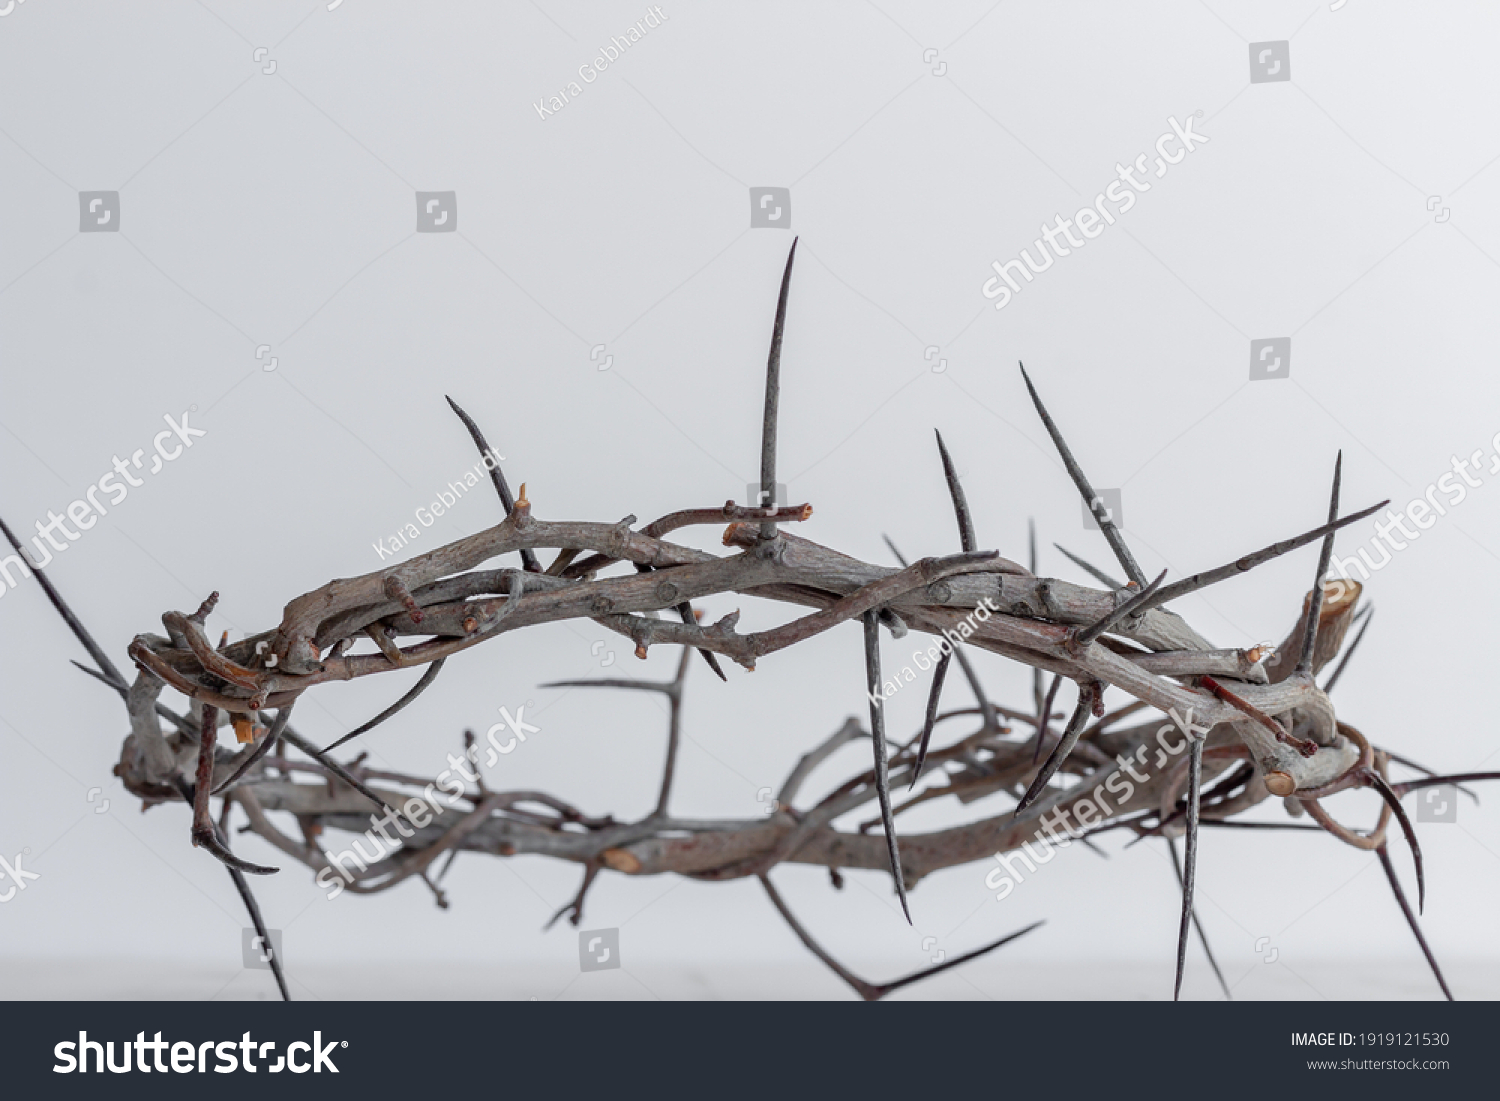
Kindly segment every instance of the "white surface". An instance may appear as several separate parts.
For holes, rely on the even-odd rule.
[[[815,504],[806,537],[884,563],[883,531],[913,557],[957,548],[931,432],[941,426],[963,475],[982,544],[1022,558],[1028,516],[1037,519],[1044,571],[1078,579],[1051,542],[1107,563],[1014,371],[1023,358],[1098,487],[1123,487],[1127,535],[1146,571],[1187,575],[1318,523],[1334,452],[1342,446],[1347,506],[1414,497],[1500,429],[1494,302],[1500,289],[1500,110],[1493,6],[1299,3],[663,5],[669,20],[551,119],[531,109],[644,10],[625,5],[214,2],[150,8],[30,0],[0,24],[0,516],[28,531],[192,404],[208,435],[68,548],[50,575],[121,664],[129,638],[221,591],[211,630],[264,630],[293,595],[379,566],[373,548],[475,460],[443,393],[474,413],[543,517],[614,520],[739,499],[756,472],[765,349],[788,232],[747,228],[748,186],[790,186],[800,245],[787,327],[779,468],[792,500]],[[181,807],[140,815],[110,773],[126,726],[118,700],[66,664],[83,656],[33,582],[0,597],[0,850],[43,876],[0,910],[0,953],[73,964],[0,967],[0,995],[203,996],[251,989],[236,971],[243,916],[223,869],[189,846]],[[882,975],[922,964],[926,937],[956,954],[1041,917],[1049,924],[996,958],[997,975],[1063,975],[1074,996],[1093,994],[1078,958],[1102,961],[1101,997],[1164,994],[1177,920],[1165,854],[1144,845],[1105,862],[1078,848],[997,904],[978,865],[937,874],[913,894],[914,929],[901,922],[882,876],[854,876],[842,895],[806,868],[776,873],[790,901],[832,949]],[[464,857],[452,876],[454,909],[438,913],[422,885],[327,904],[300,869],[256,886],[299,981],[321,991],[375,994],[357,967],[404,995],[556,995],[577,974],[574,932],[538,929],[577,887],[572,867]],[[453,659],[433,693],[364,740],[373,763],[435,776],[462,732],[523,704],[542,731],[489,778],[493,786],[548,789],[592,813],[642,815],[654,800],[666,727],[654,699],[538,690],[539,682],[602,672],[667,677],[676,655],[635,662],[618,638],[581,622],[513,635]],[[1341,715],[1376,741],[1448,771],[1495,767],[1500,742],[1481,687],[1493,680],[1500,479],[1491,478],[1371,581],[1377,620],[1336,696]],[[1425,996],[1415,948],[1372,858],[1320,837],[1215,833],[1203,845],[1202,910],[1228,967],[1252,968],[1262,936],[1330,996]],[[675,811],[753,817],[802,752],[864,708],[857,627],[844,628],[719,683],[692,669]],[[796,993],[836,995],[755,887],[604,876],[591,894],[586,925],[621,928],[626,958],[659,961],[639,977],[671,996]],[[1424,825],[1430,895],[1425,927],[1461,991],[1496,996],[1500,821],[1495,794],[1451,825]],[[1078,209],[1177,118],[1200,109],[1210,142],[1174,168],[1111,231],[1048,270],[997,314],[980,293],[992,260],[1014,257],[1054,215]],[[1311,547],[1178,609],[1222,647],[1281,638],[1311,580]],[[412,677],[322,688],[297,713],[306,734],[326,743],[389,704]],[[498,505],[475,493],[409,548],[419,553],[497,521]],[[1293,81],[1248,85],[1247,42],[1289,38]],[[1292,335],[1291,379],[1248,383],[1249,340]],[[122,232],[78,234],[78,190],[120,190]],[[458,233],[413,233],[417,189],[457,191]],[[1029,699],[1027,672],[975,656],[1000,701]],[[747,630],[789,613],[727,598],[704,602],[712,619],[742,605]],[[925,692],[892,701],[893,732],[916,729]],[[812,795],[861,766],[852,746],[813,779]],[[1367,794],[1332,803],[1352,823],[1374,817]],[[1296,998],[1301,987],[1266,970],[1244,981]],[[907,828],[933,829],[955,815],[923,808]],[[1373,534],[1361,524],[1339,543],[1345,555]],[[967,975],[929,989],[970,997]]]

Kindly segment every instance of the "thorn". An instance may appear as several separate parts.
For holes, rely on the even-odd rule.
[[[1400,884],[1385,844],[1382,844],[1376,851],[1393,892],[1404,915],[1435,977],[1447,1000],[1454,1001],[1454,997],[1425,938],[1422,933]]]
[[[1367,605],[1363,623],[1327,682],[1322,690],[1326,694],[1330,693],[1338,681],[1364,636],[1373,617],[1373,605]]]
[[[947,484],[950,494],[959,530],[962,552],[971,552],[975,550],[975,536],[971,514],[955,468],[940,432],[934,429]]]
[[[923,727],[909,791],[913,789],[922,772],[936,720],[943,683],[954,650],[950,648],[944,651],[937,663],[929,696]]]
[[[1080,686],[1078,702],[1061,740],[1016,807],[1014,814],[1018,815],[1034,802],[1076,746],[1086,721],[1093,709],[1094,699],[1098,690],[1096,682],[1086,682]]]
[[[1407,841],[1412,851],[1418,888],[1419,900],[1418,912],[1423,914],[1425,907],[1425,880],[1423,858],[1415,830],[1401,803],[1400,798],[1379,774],[1372,769],[1365,772],[1364,778],[1368,786],[1374,787],[1389,806],[1400,824]]]
[[[761,504],[771,508],[776,506],[776,464],[781,352],[790,282],[798,239],[794,237],[786,262],[780,285],[767,364],[761,455]],[[777,528],[775,521],[766,521],[759,526],[762,541],[775,538]]]
[[[1160,586],[1168,571],[1164,568],[1156,579],[1092,625],[1072,636],[1070,648],[1075,648],[1080,652],[1101,635],[1131,615],[1139,608],[1143,607]],[[1127,588],[1135,587],[1133,581]]]
[[[1086,504],[1094,514],[1097,522],[1129,579],[1143,586],[1146,582],[1145,575],[1133,557],[1117,527],[1098,503],[1099,498],[1065,442],[1058,428],[1043,404],[1022,363],[1021,373],[1034,404],[1068,471]]]
[[[1202,739],[1190,739],[1189,784],[1186,807],[1187,826],[1182,884],[1182,910],[1180,919],[1173,1001],[1178,1001],[1185,967],[1185,956],[1189,925],[1193,915],[1193,901],[1199,831],[1199,806],[1201,790],[1203,743]]]
[[[1307,613],[1302,652],[1295,670],[1296,674],[1310,674],[1312,669],[1324,595],[1324,583],[1331,559],[1335,532],[1330,530],[1324,537],[1319,559],[1318,569]],[[1332,524],[1337,520],[1341,477],[1342,450],[1337,455],[1331,493],[1328,522]]]
[[[885,831],[893,878],[908,923],[912,924],[900,860],[897,836],[890,799],[883,701],[876,690],[880,687],[879,622],[878,611],[871,609],[863,614],[867,684],[867,692],[870,702],[875,781]]]

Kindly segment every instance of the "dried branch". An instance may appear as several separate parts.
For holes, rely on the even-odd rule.
[[[336,580],[287,602],[279,626],[213,647],[204,628],[214,597],[192,615],[165,614],[166,636],[140,633],[128,649],[140,673],[129,685],[43,575],[38,581],[100,671],[83,668],[123,697],[131,725],[115,773],[144,803],[177,802],[192,806],[192,839],[238,872],[269,873],[232,855],[210,812],[213,793],[246,809],[250,831],[316,874],[330,868],[325,831],[362,832],[374,806],[402,829],[400,850],[363,870],[346,889],[368,895],[418,877],[447,903],[427,869],[446,854],[445,872],[460,851],[506,857],[530,853],[579,864],[584,881],[565,913],[578,923],[586,892],[603,869],[629,875],[675,874],[711,882],[756,875],[800,939],[863,996],[878,996],[991,950],[1003,941],[889,984],[866,984],[817,947],[776,895],[768,874],[784,862],[845,869],[889,870],[910,923],[907,890],[930,873],[1018,849],[1052,814],[1071,814],[1155,742],[1160,718],[1127,727],[1120,720],[1139,710],[1193,716],[1188,759],[1133,786],[1091,833],[1124,827],[1145,838],[1188,827],[1175,992],[1180,992],[1200,827],[1317,830],[1386,858],[1385,828],[1394,813],[1414,848],[1421,904],[1426,896],[1421,854],[1399,797],[1431,784],[1500,778],[1488,772],[1387,783],[1385,754],[1339,718],[1311,677],[1335,657],[1354,615],[1359,587],[1348,581],[1324,596],[1333,533],[1380,508],[1337,519],[1339,460],[1328,525],[1170,585],[1147,581],[1023,370],[1028,391],[1075,484],[1129,578],[1125,586],[1065,550],[1064,554],[1106,587],[1101,591],[1038,575],[1034,530],[1029,537],[1029,569],[976,545],[972,514],[944,439],[938,441],[963,553],[891,568],[866,563],[777,526],[810,519],[812,507],[774,505],[780,360],[795,241],[783,272],[768,359],[759,505],[674,511],[636,531],[634,515],[614,523],[540,520],[524,490],[514,500],[498,467],[491,476],[507,515],[491,528],[359,577]],[[609,679],[585,684],[666,693],[671,705],[661,786],[654,811],[634,823],[589,814],[544,791],[462,791],[460,818],[421,826],[392,809],[433,788],[425,778],[339,762],[291,728],[291,704],[322,684],[428,665],[414,690],[329,750],[395,715],[431,684],[446,657],[518,629],[585,618],[632,638],[640,655],[657,643],[684,647],[675,678],[667,684]],[[678,819],[669,814],[690,648],[746,666],[858,618],[863,625],[873,760],[801,811],[792,806],[813,771],[865,731],[853,720],[800,759],[783,785],[773,814],[747,819]],[[1322,538],[1318,582],[1281,652],[1299,650],[1297,672],[1265,650],[1216,647],[1164,604]],[[894,757],[889,755],[878,639],[882,621],[898,636],[908,630],[947,639],[979,706],[938,713],[947,660],[939,664],[922,726]],[[987,650],[1032,669],[1030,710],[992,704],[965,655],[964,645]],[[898,835],[894,818],[909,807],[952,796],[961,806],[1003,791],[1017,806],[930,832]],[[697,621],[692,601],[730,594],[808,609],[777,627],[741,635],[736,612],[707,627]],[[1338,823],[1319,801],[1356,787],[1374,787],[1383,800],[1375,830],[1363,834]],[[1073,714],[1040,770],[1036,765],[1063,677],[1081,686]],[[1275,793],[1306,809],[1316,825],[1234,821]],[[672,543],[665,537],[691,524],[726,523],[723,556]],[[241,727],[259,720],[271,729],[246,751],[217,748],[220,711]],[[942,749],[930,744],[937,723],[963,716],[980,717],[979,727]],[[889,784],[916,779],[930,759],[935,782],[893,809]],[[884,837],[836,825],[874,802]],[[1103,715],[1105,685],[1127,692],[1135,702]],[[168,686],[192,701],[185,717],[158,701]],[[449,399],[483,454],[489,446],[471,418]],[[485,565],[512,552],[522,555],[522,571]],[[1365,623],[1327,683],[1332,687],[1364,635]],[[1001,717],[1035,726],[1036,738],[1013,734]],[[282,742],[308,757],[266,756]],[[539,550],[556,552],[551,569],[540,572]],[[378,652],[348,652],[365,635]],[[295,822],[301,837],[281,829],[273,815]],[[603,577],[606,567],[626,561],[633,570]]]

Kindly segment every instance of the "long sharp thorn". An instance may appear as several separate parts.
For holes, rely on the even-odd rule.
[[[913,789],[922,772],[936,720],[942,688],[950,660],[954,650],[945,650],[936,664],[912,779],[909,790]]]
[[[761,458],[761,499],[759,503],[762,507],[776,507],[776,463],[780,360],[791,273],[798,239],[794,238],[786,262],[780,286],[767,365]],[[768,540],[776,536],[777,526],[773,520],[761,523],[761,538]]]
[[[699,649],[698,652],[721,681],[727,682],[727,678],[714,653],[707,650]],[[695,626],[698,622],[690,602],[683,602],[677,606],[677,610],[684,625]]]
[[[1148,604],[1146,610],[1162,605],[1186,595],[1248,571],[1275,558],[1312,542],[1367,517],[1391,502],[1384,500],[1370,507],[1304,533],[1294,538],[1270,545],[1223,566],[1187,577],[1162,587]]]
[[[275,746],[285,729],[291,713],[292,705],[288,704],[279,709],[271,726],[259,746],[255,748],[227,779],[221,782],[219,786],[211,792],[215,795],[220,794],[232,786],[255,764],[259,761]]]
[[[445,395],[447,402],[466,427],[482,457],[491,453],[491,449],[479,426],[450,396]],[[494,456],[495,465],[489,472],[507,516],[514,510],[515,501],[499,463],[499,456]],[[524,547],[520,552],[525,572],[541,573],[543,569],[533,550]]]
[[[1119,589],[1125,587],[1123,583],[1058,544],[1054,542],[1054,547],[1068,558],[1075,564],[1093,577],[1102,584],[1112,589]]]
[[[879,646],[879,613],[873,609],[863,614],[867,685],[870,707],[876,788],[886,835],[893,876],[904,913],[910,925],[911,919],[900,860],[897,836],[890,798],[883,701],[879,694],[881,684]]]
[[[1136,593],[1115,609],[1079,633],[1074,638],[1074,644],[1081,648],[1085,646],[1148,603],[1159,587],[1166,576],[1167,570],[1163,569],[1156,579],[1151,582],[1147,587]]]
[[[1018,804],[1014,812],[1017,816],[1032,803],[1044,789],[1073,750],[1091,712],[1095,696],[1095,690],[1092,682],[1081,685],[1077,705],[1061,740]]]
[[[309,741],[297,734],[289,725],[282,735],[283,740],[316,761],[371,802],[375,807],[388,813],[393,818],[405,818],[400,812],[392,808],[374,791],[340,764],[325,754]]]
[[[1037,729],[1035,738],[1033,742],[1032,759],[1033,765],[1039,760],[1041,747],[1049,727],[1052,707],[1063,679],[1062,674],[1054,674],[1051,684],[1044,698],[1037,708]]]
[[[985,946],[891,982],[877,985],[877,989],[882,997],[903,987],[963,964],[986,954],[1029,933],[1045,922],[1037,921]]]
[[[1419,903],[1418,912],[1422,913],[1425,908],[1425,879],[1422,853],[1414,827],[1401,804],[1400,798],[1379,774],[1371,770],[1366,773],[1366,780],[1381,796],[1391,808],[1400,825],[1412,851],[1419,894]]]
[[[42,569],[32,569],[26,558],[21,544],[4,521],[0,518],[0,530],[25,564],[24,568],[32,573],[56,610],[102,671],[113,679],[117,685],[124,685],[128,682],[106,655],[65,601]]]
[[[1333,688],[1338,681],[1364,636],[1372,618],[1372,605],[1367,607],[1363,623],[1332,673],[1322,690],[1325,695],[1331,692]]]
[[[1146,582],[1145,575],[1131,553],[1121,534],[1065,442],[1057,426],[1043,404],[1022,363],[1021,373],[1034,404],[1070,475],[1087,506],[1093,514],[1128,578],[1144,588]]]
[[[241,870],[229,865],[227,870],[245,905],[257,934],[261,939],[261,943],[266,946],[270,965],[283,1000],[287,1002],[292,1001],[283,972],[280,958],[270,947],[272,943],[257,902],[247,880]],[[224,848],[228,850],[228,840],[223,831],[216,829],[216,838]]]
[[[1231,990],[1218,964],[1200,920],[1195,906],[1192,912],[1193,924],[1206,955],[1213,969],[1227,1000],[1233,1000]],[[1184,884],[1182,868],[1174,839],[1169,836],[1167,841],[1180,890]]]
[[[1043,695],[1043,670],[1037,666],[1032,666],[1032,688],[1033,704],[1040,720],[1042,715]],[[1038,565],[1035,524],[1033,518],[1028,518],[1028,569],[1034,577],[1037,573]]]
[[[1376,851],[1386,876],[1405,918],[1419,945],[1435,977],[1447,1000],[1454,1001],[1454,997],[1428,944],[1418,924],[1416,915],[1412,912],[1388,853],[1386,845],[1382,844]]]
[[[413,688],[392,705],[364,724],[324,748],[322,752],[326,753],[367,732],[401,711],[425,691],[437,677],[447,658],[439,658],[431,663]]]
[[[1182,883],[1182,909],[1179,928],[1173,1001],[1179,1000],[1184,971],[1189,922],[1192,917],[1198,842],[1199,802],[1201,789],[1203,742],[1195,739],[1190,742],[1189,776],[1184,864]]]
[[[1428,772],[1428,778],[1399,782],[1391,786],[1394,791],[1403,796],[1414,790],[1441,785],[1453,785],[1464,791],[1478,802],[1477,795],[1459,786],[1464,783],[1500,779],[1500,772],[1485,772],[1445,775]],[[1393,760],[1425,772],[1429,771],[1408,760],[1391,755]]]
[[[947,484],[953,504],[961,541],[961,547],[964,552],[971,552],[976,549],[975,535],[971,514],[955,468],[940,432],[935,429],[935,433]]]
[[[1320,553],[1318,568],[1307,614],[1302,650],[1295,672],[1300,675],[1311,674],[1324,594],[1322,589],[1330,565],[1335,533],[1330,530],[1324,537]],[[1328,518],[1330,525],[1337,520],[1341,477],[1342,454],[1340,449],[1336,459]]]

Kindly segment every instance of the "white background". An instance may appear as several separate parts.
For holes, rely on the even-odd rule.
[[[777,282],[793,232],[801,236],[786,332],[779,469],[792,499],[817,509],[798,534],[882,564],[886,532],[912,557],[958,547],[931,430],[950,441],[985,545],[1023,559],[1028,517],[1038,524],[1043,572],[1083,581],[1052,541],[1110,565],[1026,398],[1015,364],[1024,359],[1096,485],[1123,488],[1127,536],[1146,571],[1183,576],[1320,523],[1334,454],[1343,448],[1345,507],[1414,497],[1500,429],[1493,302],[1500,282],[1500,134],[1492,4],[1268,3],[664,4],[665,22],[549,119],[533,108],[646,12],[630,4],[285,2],[111,4],[26,0],[0,19],[0,512],[27,532],[192,405],[207,435],[61,554],[49,574],[122,666],[129,638],[221,591],[211,630],[263,631],[300,592],[378,567],[373,548],[475,460],[444,393],[474,413],[543,518],[611,521],[721,503],[757,476],[763,369]],[[241,907],[221,867],[190,845],[184,807],[141,811],[110,774],[127,724],[116,697],[66,664],[84,655],[31,580],[0,598],[0,848],[43,876],[0,909],[0,995],[272,997],[269,974],[240,969]],[[300,866],[255,884],[270,925],[284,930],[294,996],[847,996],[786,929],[756,885],[602,876],[589,897],[584,928],[620,927],[623,970],[579,975],[575,930],[540,926],[577,888],[573,865],[466,855],[447,880],[453,908],[439,912],[423,885],[329,903]],[[1176,931],[1176,888],[1163,847],[1109,835],[1107,861],[1076,845],[998,904],[979,864],[935,874],[911,895],[915,929],[902,921],[886,875],[779,869],[781,890],[830,950],[872,980],[891,977],[1046,917],[1042,930],[903,997],[1167,996]],[[372,763],[435,776],[462,734],[522,705],[541,732],[490,774],[492,786],[547,789],[594,814],[643,815],[655,801],[666,721],[655,696],[539,690],[541,681],[600,673],[669,677],[675,653],[636,662],[621,639],[586,621],[515,633],[455,658],[422,701],[363,740]],[[1500,479],[1492,476],[1366,586],[1379,611],[1335,704],[1374,741],[1448,771],[1496,767],[1500,745],[1490,708]],[[1307,833],[1206,833],[1199,908],[1238,997],[1428,997],[1437,994],[1373,856]],[[802,752],[865,709],[857,624],[716,680],[693,664],[674,811],[753,818]],[[1430,886],[1425,929],[1461,996],[1499,994],[1500,816],[1492,800],[1422,829]],[[980,293],[992,260],[1014,258],[1056,214],[1072,215],[1178,119],[1199,111],[1203,144],[1080,253],[1060,259],[998,314]],[[1177,607],[1220,647],[1282,638],[1312,577],[1310,547]],[[297,710],[303,732],[330,742],[404,692],[411,674],[319,688]],[[415,554],[497,522],[498,502],[476,492],[409,548]],[[749,228],[749,187],[791,187],[791,231]],[[457,233],[415,234],[415,190],[457,192]],[[119,190],[120,232],[78,234],[78,191]],[[1249,341],[1290,335],[1291,378],[1249,382]],[[1291,82],[1249,83],[1249,42],[1290,39]],[[995,698],[1026,707],[1030,671],[975,655]],[[790,610],[721,598],[704,602],[712,619],[743,605],[745,628],[782,621]],[[926,695],[915,686],[892,701],[893,734],[910,737]],[[867,763],[852,745],[814,780],[815,795]],[[1219,996],[1195,943],[1186,993]],[[1367,792],[1331,803],[1345,822],[1374,818]],[[932,806],[902,820],[913,831],[956,820]],[[1371,537],[1368,521],[1340,536],[1342,554]],[[239,851],[273,863],[273,849],[247,836]],[[1391,847],[1414,898],[1409,852]],[[1001,814],[1003,796],[964,811]],[[717,529],[682,536],[716,548]]]

